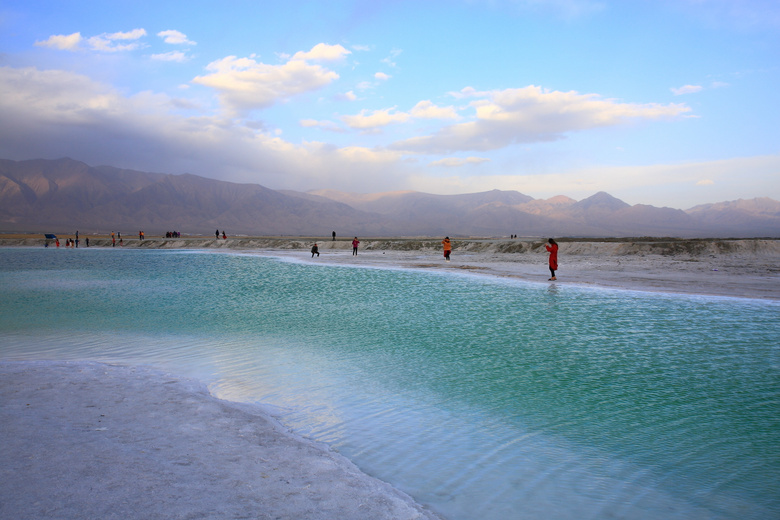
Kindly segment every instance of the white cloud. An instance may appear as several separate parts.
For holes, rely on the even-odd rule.
[[[167,53],[157,54],[152,54],[151,59],[160,61],[183,62],[187,61],[189,58],[184,52],[180,51],[172,51]]]
[[[352,53],[340,45],[331,45],[320,43],[313,47],[310,51],[306,52],[300,51],[293,55],[292,60],[315,61],[334,61],[343,59],[347,55]]]
[[[196,45],[196,42],[190,41],[187,36],[179,31],[175,30],[166,30],[158,33],[157,32],[157,36],[163,38],[164,42],[170,44],[179,45],[177,44]]]
[[[392,77],[382,72],[376,72],[374,76],[376,79],[384,81],[388,80]]]
[[[397,64],[395,60],[403,51],[399,49],[391,49],[389,56],[381,60],[381,62],[388,66],[395,68]]]
[[[355,101],[357,98],[353,91],[348,91],[348,92],[340,94],[339,93],[336,97],[337,100],[346,101]]]
[[[77,32],[69,35],[53,35],[44,41],[36,41],[34,45],[36,46],[47,47],[63,50],[68,50],[72,51],[78,49],[82,39],[81,33]]]
[[[534,86],[483,93],[464,89],[459,95],[474,97],[486,97],[470,102],[476,113],[475,120],[445,127],[434,135],[412,138],[391,144],[392,149],[421,153],[446,153],[475,150],[482,151],[500,149],[516,143],[542,142],[562,139],[565,133],[622,124],[632,120],[670,119],[691,111],[685,104],[641,104],[625,103],[603,98],[595,94],[580,94],[574,91],[567,92],[551,91]]]
[[[84,39],[79,32],[68,35],[54,35],[43,41],[36,41],[34,45],[55,48],[61,50],[77,50],[82,42],[86,41],[88,47],[92,50],[104,52],[119,52],[135,50],[143,46],[137,41],[146,35],[145,29],[135,29],[127,32],[105,33]],[[133,43],[119,43],[128,41]]]
[[[697,186],[710,186],[715,184],[713,180],[709,179],[704,179],[697,182],[696,183]]]
[[[381,110],[370,111],[363,109],[358,115],[342,116],[341,120],[354,129],[369,130],[373,130],[390,124],[403,123],[410,119],[410,115],[403,112],[395,112],[395,107]]]
[[[333,46],[318,44],[308,53],[297,53],[287,62],[280,65],[271,65],[256,61],[252,58],[240,58],[229,56],[213,62],[206,67],[210,74],[194,78],[192,82],[212,88],[216,91],[223,106],[231,113],[241,113],[254,109],[266,108],[276,103],[304,93],[319,89],[338,79],[339,75],[335,72],[317,65],[310,64],[302,58],[332,60],[349,52],[339,45]]]
[[[456,92],[454,91],[447,93],[451,96],[457,99],[462,99],[480,97],[486,97],[492,94],[490,91],[478,91],[472,87],[466,87]]]
[[[142,28],[138,28],[127,32],[120,32],[105,34],[105,37],[110,40],[137,40],[143,37],[147,34],[146,30]]]
[[[695,93],[699,92],[704,89],[702,86],[694,85],[687,85],[677,88],[673,87],[669,89],[676,95],[681,95]]]
[[[419,101],[412,109],[411,113],[415,118],[430,119],[457,119],[459,117],[455,108],[451,106],[445,107],[438,107],[429,100]]]
[[[140,48],[141,44],[136,41],[146,35],[145,29],[135,29],[127,32],[106,33],[96,36],[90,37],[87,42],[91,49],[104,52],[118,52],[131,51]],[[134,43],[117,43],[126,41],[136,42]]]
[[[468,157],[466,158],[446,158],[429,163],[429,166],[458,167],[473,164],[479,164],[490,161],[490,159],[477,157]]]

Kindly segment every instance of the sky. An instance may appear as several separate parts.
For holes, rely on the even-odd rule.
[[[780,2],[773,0],[400,0],[269,1],[261,0],[186,1],[0,0],[0,159],[71,158],[90,164],[172,174],[190,173],[215,179],[302,191],[328,189],[359,193],[411,190],[441,195],[512,189],[540,200],[562,194],[580,200],[603,190],[628,203],[687,209],[699,204],[758,197],[780,198]]]

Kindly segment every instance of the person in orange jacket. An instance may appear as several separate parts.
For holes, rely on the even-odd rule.
[[[442,241],[443,249],[443,253],[446,260],[448,263],[450,260],[450,256],[452,248],[452,245],[450,240],[448,236]]]

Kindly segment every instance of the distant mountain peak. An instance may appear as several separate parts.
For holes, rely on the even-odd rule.
[[[621,209],[630,207],[630,205],[621,200],[614,197],[606,192],[601,191],[593,195],[574,204],[575,207],[590,210],[596,209],[614,211]]]

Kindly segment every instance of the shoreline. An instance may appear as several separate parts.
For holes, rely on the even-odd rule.
[[[103,518],[107,519],[164,518],[255,518],[416,520],[441,518],[386,482],[363,473],[357,466],[325,445],[297,436],[257,406],[220,400],[209,394],[202,383],[146,367],[87,362],[43,361],[0,361],[0,460],[3,485],[0,489],[0,518]]]
[[[656,238],[614,239],[560,239],[558,281],[548,283],[547,256],[542,239],[453,239],[452,262],[444,262],[439,238],[362,238],[358,256],[352,256],[350,240],[332,239],[269,237],[230,237],[226,240],[210,238],[190,238],[172,239],[153,237],[141,241],[136,238],[124,241],[123,249],[189,249],[238,252],[290,259],[307,263],[349,266],[369,266],[383,268],[406,268],[447,272],[466,272],[477,275],[561,285],[661,293],[780,300],[780,239],[676,239]],[[19,235],[13,238],[0,238],[0,247],[43,247],[42,236]],[[91,248],[113,249],[110,238],[91,238]],[[309,251],[316,240],[321,255],[312,258]],[[63,251],[77,251],[59,247]]]
[[[312,259],[309,254],[280,250],[254,252],[260,255],[292,260],[307,264],[425,270],[464,273],[471,275],[516,280],[558,287],[570,286],[628,291],[724,297],[780,301],[780,259],[767,258],[752,264],[745,264],[742,259],[692,260],[656,256],[630,257],[566,256],[559,251],[559,268],[556,281],[550,281],[546,254],[518,255],[453,252],[450,263],[445,262],[441,254],[425,254],[395,251],[360,253],[356,256],[341,254],[322,255]]]

